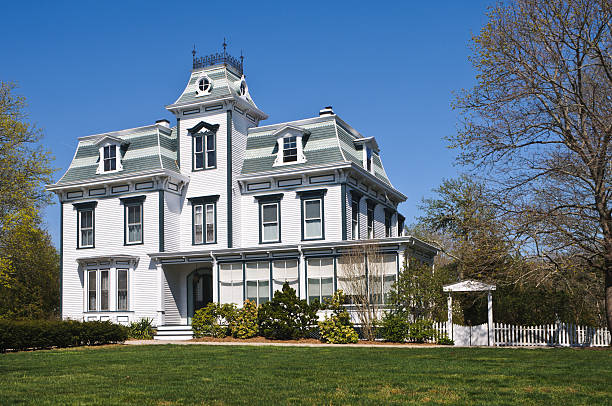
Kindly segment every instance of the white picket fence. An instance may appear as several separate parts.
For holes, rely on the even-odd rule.
[[[534,326],[521,326],[498,323],[494,323],[494,341],[496,346],[574,346],[597,347],[609,346],[611,342],[611,338],[610,333],[607,328],[599,328],[583,326],[579,326],[568,323],[558,323],[546,325]]]

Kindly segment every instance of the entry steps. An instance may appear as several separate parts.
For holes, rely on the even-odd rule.
[[[192,329],[190,325],[165,325],[157,327],[157,333],[154,337],[155,340],[189,340],[193,338],[193,333]]]

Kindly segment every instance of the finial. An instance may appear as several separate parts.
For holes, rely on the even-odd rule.
[[[226,39],[224,36],[223,46],[224,56],[226,53],[226,48],[227,46]]]
[[[195,59],[196,51],[195,43],[193,49],[192,54],[194,59]]]

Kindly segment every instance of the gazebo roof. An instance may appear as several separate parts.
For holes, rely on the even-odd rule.
[[[491,291],[496,290],[496,286],[473,280],[467,280],[459,282],[452,284],[443,286],[443,292],[463,292],[486,291]]]

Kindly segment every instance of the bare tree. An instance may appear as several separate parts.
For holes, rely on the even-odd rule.
[[[349,303],[354,307],[358,322],[361,326],[364,337],[368,340],[374,340],[376,336],[376,327],[381,316],[386,297],[396,277],[389,272],[385,257],[376,245],[365,244],[352,247],[339,258],[337,271],[338,277],[338,289],[343,290]]]
[[[461,113],[462,123],[457,134],[450,138],[452,146],[461,149],[459,162],[469,165],[489,180],[489,185],[495,189],[493,200],[504,214],[507,223],[523,241],[522,249],[550,262],[555,270],[564,269],[558,258],[582,261],[605,275],[605,294],[607,325],[612,330],[612,215],[610,171],[612,164],[612,5],[609,0],[517,0],[511,3],[502,3],[490,10],[488,22],[479,34],[473,38],[473,55],[471,59],[477,72],[475,88],[460,93],[455,104]]]

